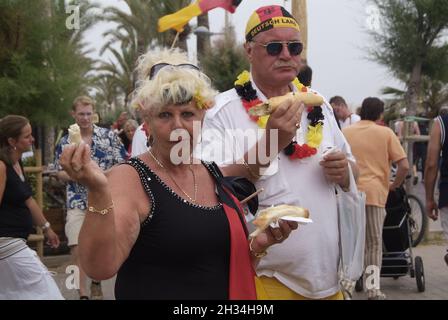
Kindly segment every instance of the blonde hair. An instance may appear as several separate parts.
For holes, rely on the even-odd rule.
[[[175,67],[179,64],[191,64],[186,53],[176,49],[173,50],[164,49],[157,51],[151,51],[140,57],[137,69],[139,80],[133,96],[133,104],[142,104],[144,108],[153,111],[159,111],[163,106],[185,104],[194,101],[199,109],[206,109],[210,107],[214,104],[214,98],[218,92],[212,88],[210,79],[203,73],[193,68],[187,68]],[[165,63],[173,65],[161,68],[153,78],[149,80],[149,74],[152,66],[159,63]]]
[[[75,112],[78,105],[87,106],[85,105],[90,105],[92,106],[92,110],[95,110],[95,105],[94,100],[87,96],[79,96],[75,98],[72,104],[72,110]]]

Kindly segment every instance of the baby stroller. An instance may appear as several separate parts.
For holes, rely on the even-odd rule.
[[[419,292],[425,292],[425,281],[423,261],[419,255],[414,258],[412,250],[413,244],[410,219],[411,213],[411,208],[409,204],[408,196],[403,186],[394,191],[390,191],[388,197],[386,205],[386,216],[383,228],[383,253],[382,260],[381,277],[391,277],[395,279],[408,275],[412,278],[416,278],[417,287]],[[356,284],[355,290],[359,292],[363,290],[363,276]]]
[[[383,228],[383,255],[381,273],[381,277],[392,277],[396,279],[403,276],[409,275],[416,280],[418,291],[425,292],[425,281],[423,261],[419,255],[414,258],[412,251],[412,238],[410,222],[410,218],[411,210],[406,192],[402,186],[389,193],[386,205],[386,210],[387,214],[385,220]]]

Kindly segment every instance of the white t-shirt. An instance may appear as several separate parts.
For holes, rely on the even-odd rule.
[[[132,144],[131,157],[134,157],[139,155],[148,151],[147,142],[147,137],[145,132],[143,129],[143,124],[136,129],[136,130],[133,137]]]
[[[356,114],[352,114],[343,121],[339,120],[339,122],[341,129],[342,129],[351,125],[361,120],[360,116]]]
[[[319,164],[323,148],[335,146],[346,153],[349,159],[354,160],[349,146],[342,133],[337,126],[331,106],[327,101],[322,105],[324,117],[323,140],[316,156],[299,160],[290,160],[282,151],[271,167],[278,165],[279,169],[275,174],[262,177],[256,184],[257,189],[264,188],[263,192],[259,195],[260,209],[273,205],[290,204],[309,208],[311,218],[315,223],[300,227],[289,236],[282,244],[274,245],[268,249],[268,255],[262,258],[257,268],[257,274],[275,278],[294,291],[304,296],[317,299],[330,296],[338,292],[338,265],[339,257],[337,207],[334,186],[328,183]],[[234,138],[242,144],[242,131],[247,130],[254,132],[259,128],[248,116],[236,91],[232,89],[217,96],[216,105],[207,112],[204,123],[201,147],[203,159],[216,162],[220,164],[231,162],[241,158],[256,142],[249,143],[235,152],[223,142],[223,137]],[[301,127],[307,129],[308,122],[306,111],[302,114]],[[297,137],[299,143],[303,143],[304,132],[299,129]],[[253,85],[260,99],[265,101],[266,97]],[[240,133],[230,132],[223,129],[239,129]]]

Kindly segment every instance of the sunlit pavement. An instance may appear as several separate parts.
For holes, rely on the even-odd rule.
[[[426,282],[426,291],[421,293],[418,292],[415,278],[412,278],[408,275],[395,280],[391,278],[381,278],[381,286],[388,299],[400,300],[407,299],[413,300],[424,299],[448,299],[448,267],[443,260],[448,244],[440,242],[438,244],[420,245],[413,251],[414,256],[421,256],[423,260]],[[67,288],[66,284],[73,283],[71,275],[66,273],[66,268],[69,264],[69,256],[65,255],[61,256],[45,257],[44,261],[51,271],[55,272],[55,279],[64,297],[69,300],[73,300],[78,299],[78,294],[76,290]],[[115,278],[102,282],[104,298],[108,300],[114,299],[114,286]],[[355,293],[354,300],[361,300],[366,299],[366,293]]]

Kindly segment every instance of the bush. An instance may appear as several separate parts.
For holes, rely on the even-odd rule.
[[[204,71],[210,78],[215,88],[221,92],[226,91],[233,88],[237,75],[241,73],[244,70],[249,70],[249,63],[247,59],[243,48],[241,44],[237,44],[234,36],[229,35],[222,40],[215,42],[214,46],[206,51],[202,60],[201,61],[201,65]]]

